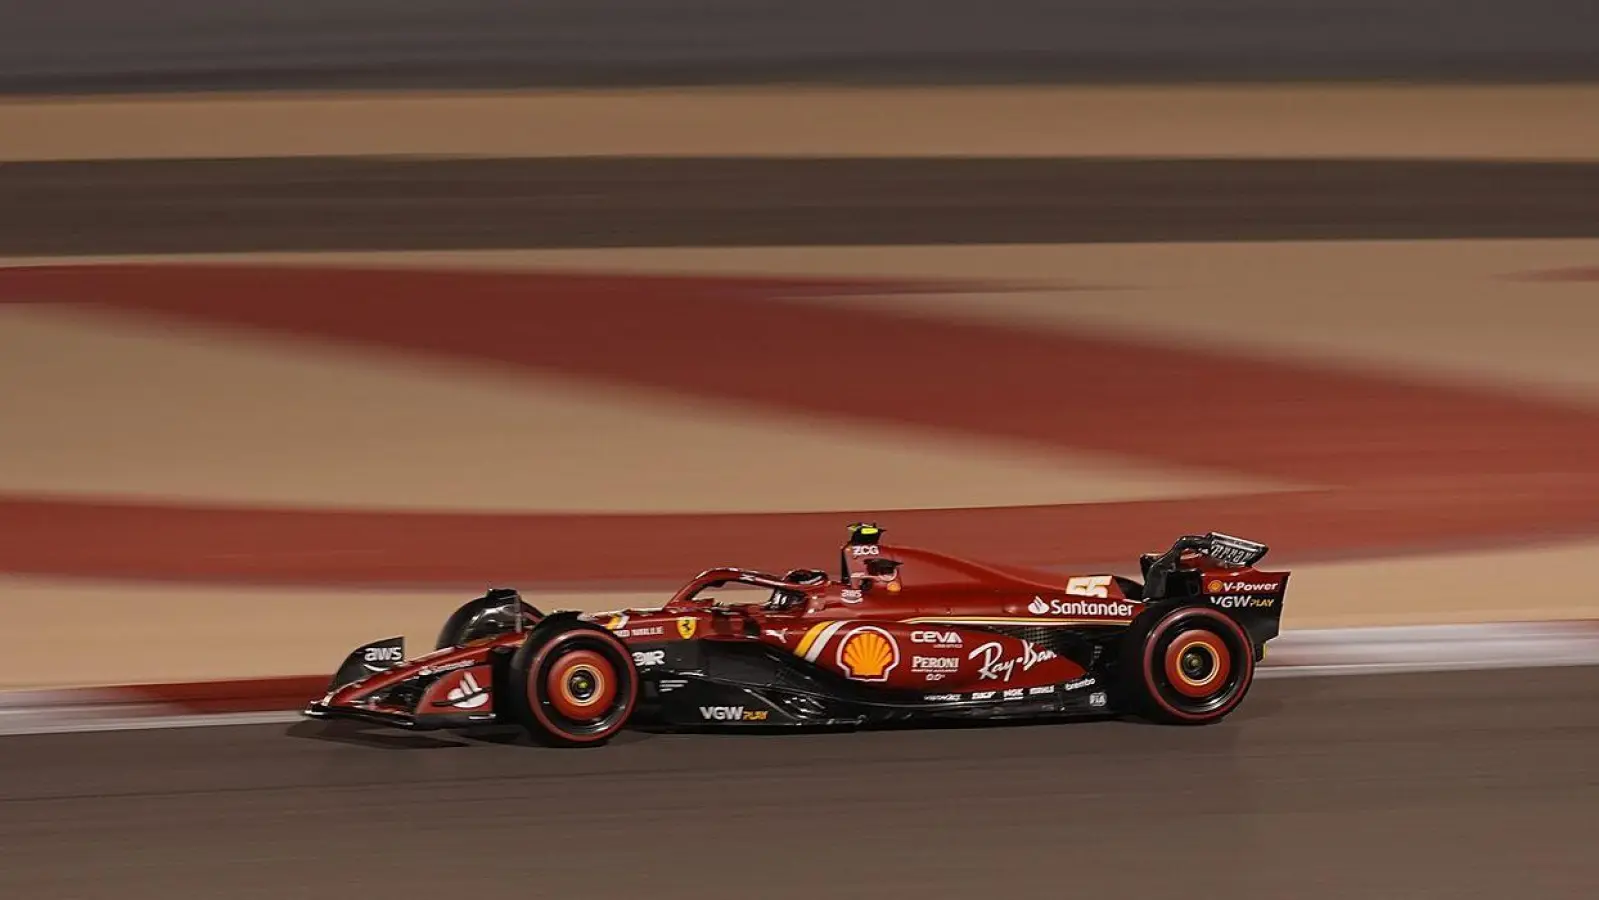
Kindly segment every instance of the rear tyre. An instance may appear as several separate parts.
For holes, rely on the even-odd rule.
[[[1244,630],[1231,618],[1208,606],[1186,605],[1164,611],[1145,628],[1135,631],[1122,657],[1121,686],[1136,711],[1155,721],[1168,724],[1203,725],[1221,720],[1242,702],[1253,682],[1255,663],[1254,647]]]
[[[508,688],[512,714],[535,741],[550,746],[600,746],[625,727],[637,701],[639,678],[630,653],[624,644],[607,630],[592,624],[574,620],[555,623],[531,631],[509,664]]]

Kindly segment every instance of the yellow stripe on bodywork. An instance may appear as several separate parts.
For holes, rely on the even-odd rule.
[[[833,634],[847,623],[843,621],[831,621],[814,626],[807,632],[796,648],[795,653],[808,661],[814,661],[825,648],[826,644]]]
[[[824,622],[813,626],[807,631],[795,649],[796,655],[804,656],[808,651],[819,635],[821,631],[825,629],[829,623]]]

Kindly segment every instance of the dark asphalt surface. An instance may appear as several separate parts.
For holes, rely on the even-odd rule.
[[[399,160],[285,159],[23,163],[0,165],[0,254],[40,254],[568,247],[903,244],[1488,237],[1574,237],[1599,235],[1599,165],[1373,160],[882,159],[571,159]]]
[[[596,752],[304,724],[0,738],[0,896],[39,898],[457,896],[688,898],[1167,897],[1448,900],[1599,897],[1599,668],[1262,681],[1240,712],[1217,727],[1184,729],[1117,723],[796,736],[631,735]]]
[[[192,0],[57,0],[0,4],[0,92],[707,83],[753,81],[932,82],[1359,78],[1498,79],[1592,78],[1599,74],[1599,8],[1589,0],[1286,0],[997,0],[906,4],[872,0],[458,0],[293,0],[252,4]]]

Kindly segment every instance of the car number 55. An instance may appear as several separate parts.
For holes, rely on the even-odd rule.
[[[1064,592],[1069,595],[1073,595],[1098,598],[1108,598],[1108,586],[1111,580],[1111,576],[1085,576],[1070,578]]]

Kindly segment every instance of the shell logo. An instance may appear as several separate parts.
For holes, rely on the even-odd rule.
[[[855,629],[839,646],[838,663],[849,678],[862,681],[886,681],[889,674],[900,662],[900,651],[894,638],[884,630],[869,625]]]
[[[1220,580],[1213,579],[1206,584],[1206,591],[1210,593],[1221,593],[1224,589],[1224,583]]]

